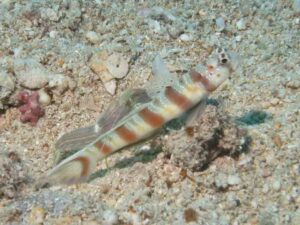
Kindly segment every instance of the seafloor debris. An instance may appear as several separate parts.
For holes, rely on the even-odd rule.
[[[25,175],[26,173],[23,169],[22,165],[21,160],[18,155],[14,152],[11,152],[7,153],[0,153],[0,201],[2,197],[3,198],[7,198],[10,199],[16,197],[16,196],[20,191],[23,187],[26,182],[27,179]],[[1,145],[0,148],[2,147]]]
[[[36,91],[30,93],[26,91],[21,91],[17,96],[17,100],[23,104],[19,107],[19,110],[21,113],[22,114],[20,118],[21,122],[25,123],[26,122],[30,122],[30,123],[33,127],[44,114],[45,113],[43,108],[40,106],[39,99],[39,93]]]
[[[244,149],[247,143],[246,132],[239,128],[220,112],[217,106],[209,105],[203,114],[193,126],[188,128],[170,132],[170,134],[163,141],[163,148],[169,155],[172,162],[181,167],[189,169],[193,171],[201,171],[212,161],[219,156],[224,155],[236,155]]]
[[[103,83],[105,88],[111,95],[115,94],[116,88],[116,80],[114,79],[120,79],[126,76],[129,70],[129,67],[128,62],[122,55],[118,53],[114,53],[110,55],[105,51],[103,52],[99,52],[94,54],[91,59],[90,62],[90,67],[100,78]]]
[[[46,106],[50,104],[51,102],[51,98],[47,92],[44,90],[42,89],[38,91],[39,97],[39,102],[42,106]]]
[[[14,62],[14,72],[19,83],[22,86],[29,89],[39,89],[45,87],[48,83],[48,86],[54,94],[60,95],[68,89],[73,90],[76,85],[74,81],[70,78],[62,74],[57,74],[52,72],[48,70],[41,64],[33,58],[28,58],[24,59],[16,59]]]
[[[0,109],[3,109],[4,107],[5,102],[7,101],[10,95],[11,95],[15,88],[15,83],[13,77],[9,76],[6,72],[2,71],[0,71]]]
[[[34,59],[30,58],[26,58],[28,59],[20,59],[14,60],[14,72],[18,81],[20,84],[22,86],[29,89],[36,89],[44,87],[48,82],[49,80],[49,73],[39,62]]]
[[[237,124],[238,123],[241,123],[247,125],[255,125],[263,123],[268,119],[270,118],[270,115],[263,111],[249,111],[242,116],[236,119]]]

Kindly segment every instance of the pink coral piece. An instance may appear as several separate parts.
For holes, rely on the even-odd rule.
[[[25,123],[26,122],[30,122],[31,125],[34,126],[36,125],[38,121],[45,113],[43,108],[41,108],[39,101],[39,93],[36,91],[30,93],[26,91],[21,91],[17,96],[17,100],[24,104],[19,107],[19,111],[21,112],[21,116],[20,118],[21,122]]]

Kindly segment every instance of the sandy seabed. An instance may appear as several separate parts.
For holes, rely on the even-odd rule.
[[[0,224],[210,224],[296,224],[300,224],[300,141],[300,4],[298,0],[258,1],[105,1],[64,0],[28,1],[6,0],[0,2],[0,208]],[[36,189],[33,184],[53,167],[55,152],[54,145],[59,136],[74,129],[94,123],[100,114],[110,103],[127,89],[143,86],[151,76],[151,63],[157,54],[161,54],[173,72],[187,71],[206,60],[217,46],[225,47],[239,55],[240,66],[237,72],[210,97],[222,115],[229,119],[231,124],[246,132],[251,141],[247,142],[247,150],[239,152],[237,156],[222,154],[199,171],[194,170],[181,160],[175,144],[173,157],[170,142],[180,131],[169,131],[168,135],[163,134],[144,144],[126,149],[108,158],[108,169],[103,162],[90,182],[68,187],[64,186]],[[20,121],[20,114],[15,96],[24,89],[42,91],[45,114],[35,126]],[[120,79],[105,76],[92,68],[91,59],[100,52],[122,55],[128,62],[129,72]],[[240,137],[225,129],[227,139]],[[206,116],[211,115],[209,109]]]

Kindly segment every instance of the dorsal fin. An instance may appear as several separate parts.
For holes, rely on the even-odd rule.
[[[162,59],[160,55],[157,55],[154,60],[152,64],[152,69],[153,79],[149,81],[149,82],[146,88],[148,94],[151,96],[155,95],[163,90],[168,86],[172,86],[172,84],[173,84],[178,81],[178,80],[177,76],[171,73],[170,73]]]

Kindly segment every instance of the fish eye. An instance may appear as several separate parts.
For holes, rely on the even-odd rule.
[[[226,64],[228,62],[227,58],[223,58],[222,60],[221,58],[221,63],[224,64]]]

